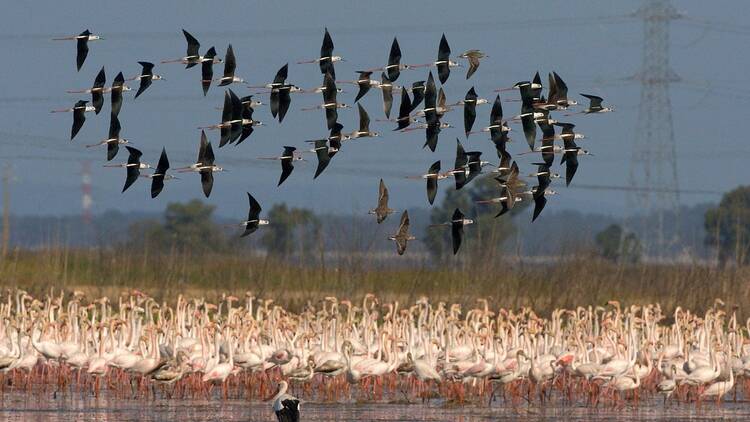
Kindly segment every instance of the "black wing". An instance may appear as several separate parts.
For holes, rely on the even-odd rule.
[[[541,143],[541,154],[544,161],[546,165],[551,166],[554,160],[554,140],[555,138],[554,127],[550,125],[546,122],[539,122],[538,124],[543,133]]]
[[[299,412],[299,400],[295,399],[287,399],[282,402],[283,408],[275,413],[277,417],[279,422],[299,422],[300,413]]]
[[[92,91],[92,104],[95,108],[95,113],[99,114],[103,106],[104,101],[102,89],[106,82],[106,76],[104,67],[102,67],[95,79],[93,87],[95,90]]]
[[[248,192],[247,192],[249,204],[248,221],[257,220],[259,219],[260,213],[262,210],[262,208],[255,198]]]
[[[186,40],[187,44],[186,56],[189,58],[194,58],[195,60],[199,56],[199,52],[200,44],[197,39],[185,30],[183,28],[182,31]],[[192,67],[197,63],[191,63],[186,67]]]
[[[548,90],[547,99],[548,97],[547,104],[557,104],[559,97],[559,93],[556,81],[552,73],[548,73]]]
[[[259,216],[262,209],[260,205],[254,197],[248,192],[247,192],[249,204],[248,218],[245,226],[245,230],[240,237],[244,237],[256,231],[259,225]]]
[[[390,52],[388,61],[387,76],[390,81],[395,82],[398,78],[400,74],[400,63],[402,55],[397,39],[394,37]]]
[[[535,196],[539,195],[543,195],[545,190],[550,186],[551,182],[551,171],[550,166],[545,163],[534,163],[538,165],[537,170],[537,174],[538,184],[537,189],[534,193]]]
[[[118,139],[120,135],[121,127],[117,114],[110,114],[110,122],[108,135],[108,139]]]
[[[563,123],[557,122],[559,123],[555,123],[555,125],[561,127],[562,131],[561,130],[562,135],[573,135],[574,133],[573,131],[575,127],[575,124],[569,123]],[[565,136],[562,137],[565,138]]]
[[[510,167],[512,156],[504,149],[498,149],[497,154],[500,160],[499,167],[504,170],[499,171],[502,176],[510,172]]]
[[[320,58],[333,56],[332,55],[334,48],[334,44],[330,35],[326,27],[325,32],[320,52]]]
[[[425,143],[422,147],[427,146],[433,152],[435,151],[437,146],[438,140],[438,136],[441,131],[439,122],[435,122],[437,123],[428,124],[425,133],[426,138]]]
[[[526,139],[530,149],[533,150],[535,142],[536,134],[536,125],[534,119],[534,110],[531,106],[523,105],[522,108],[522,115],[521,120],[524,133]]]
[[[246,138],[250,136],[254,130],[252,122],[254,110],[249,103],[247,104],[243,104],[242,115],[242,119],[251,122],[246,124],[243,122],[241,135],[235,146],[243,142]]]
[[[117,154],[119,150],[119,143],[117,142],[111,142],[107,143],[107,161],[111,161]]]
[[[125,148],[129,151],[129,156],[127,164],[130,165],[126,169],[126,181],[122,191],[123,192],[129,188],[139,177],[140,173],[140,157],[142,156],[142,152],[135,148],[129,146]]]
[[[104,103],[104,99],[103,94],[101,91],[95,91],[93,92],[92,93],[92,104],[95,108],[95,113],[98,115],[102,108]]]
[[[337,87],[334,78],[329,72],[324,75],[323,85],[323,89],[322,94],[323,94],[324,104],[337,103]]]
[[[577,152],[565,152],[564,155],[566,167],[566,186],[569,186],[577,170],[578,166],[578,156]]]
[[[428,173],[431,174],[439,174],[439,173],[441,169],[441,161],[439,160],[432,164],[428,170]]]
[[[532,218],[532,222],[536,220],[544,208],[547,202],[547,200],[544,195],[543,190],[541,195],[535,195],[534,198],[535,205]]]
[[[438,177],[427,177],[427,192],[428,200],[431,205],[433,205],[437,192]],[[428,171],[428,174],[438,175],[441,168],[441,164],[440,159],[431,165]]]
[[[326,140],[315,140],[315,150],[318,161],[318,163],[314,177],[314,179],[316,178],[323,172],[330,162],[330,157],[328,151],[328,146]]]
[[[202,62],[202,88],[205,96],[209,90],[213,77],[213,60],[216,54],[216,51],[214,47],[211,47],[206,53],[203,61]]]
[[[208,140],[204,130],[202,130],[201,133],[200,141],[199,146],[198,157],[196,163],[203,165],[205,160],[206,152],[206,151],[208,147]]]
[[[451,51],[444,33],[440,41],[438,55],[438,62],[439,62],[437,66],[439,79],[441,82],[441,84],[445,84],[450,74],[449,60]]]
[[[140,82],[139,87],[134,97],[135,98],[136,98],[142,94],[152,83],[152,77],[150,76],[148,77],[144,77],[140,78]]]
[[[323,84],[324,90],[322,91],[324,99],[324,105],[333,104],[333,107],[324,107],[326,117],[327,127],[330,130],[336,123],[338,118],[337,103],[337,89],[334,78],[329,71],[325,75]]]
[[[372,72],[366,71],[358,71],[359,75],[360,75],[357,82],[359,89],[358,93],[354,101],[356,102],[360,100],[363,96],[367,94],[371,87],[370,81],[370,77]]]
[[[138,62],[142,67],[141,77],[142,76],[153,76],[153,73],[154,63],[143,61],[138,61]]]
[[[219,146],[220,148],[229,143],[231,135],[230,127],[226,127],[226,123],[232,120],[233,108],[232,99],[228,91],[225,91],[224,102],[222,110],[221,124],[220,131],[220,139]]]
[[[476,102],[478,97],[473,86],[467,93],[465,97],[464,104],[464,123],[466,138],[471,130],[476,119]]]
[[[531,82],[525,81],[516,84],[521,84],[519,88],[519,93],[521,97],[522,102],[522,106],[531,106],[534,101],[534,97],[532,93],[530,88]]]
[[[282,122],[286,114],[289,109],[291,102],[290,89],[288,89],[292,87],[287,87],[279,91],[279,105],[278,114],[279,122]]]
[[[590,104],[589,108],[592,109],[597,109],[602,107],[603,98],[598,96],[587,94],[585,94],[581,93],[582,96],[590,100]]]
[[[280,92],[278,88],[273,88],[270,95],[270,110],[273,117],[276,118],[279,112],[280,104]]]
[[[339,148],[342,137],[341,139],[341,133],[343,129],[343,125],[337,122],[330,130],[328,139],[332,147]]]
[[[163,189],[164,185],[164,176],[158,175],[152,177],[151,192],[151,198],[155,198],[160,194]]]
[[[201,164],[204,166],[213,166],[215,162],[215,156],[213,150],[212,145],[209,141],[205,147],[204,154],[202,158]]]
[[[424,95],[425,117],[427,123],[429,124],[437,122],[437,113],[436,109],[437,105],[437,93],[432,72],[429,72],[428,79],[425,86]]]
[[[336,108],[334,107],[335,108],[326,107],[325,110],[325,114],[326,118],[327,128],[331,129],[337,123],[338,117],[338,112]]]
[[[111,114],[115,115],[119,115],[121,108],[123,99],[122,94],[122,90],[124,83],[124,77],[122,73],[123,72],[119,72],[114,81],[112,86],[111,97]]]
[[[138,180],[140,173],[139,167],[127,167],[126,172],[126,181],[122,190],[122,193],[129,188],[134,182]]]
[[[562,79],[557,73],[553,71],[553,76],[557,90],[557,102],[563,105],[567,105],[567,98],[568,88],[566,84]]]
[[[400,130],[405,128],[409,126],[411,122],[409,115],[413,108],[409,96],[407,89],[402,89],[401,100],[398,117],[396,130]]]
[[[438,61],[445,61],[449,60],[451,52],[449,45],[445,36],[445,34],[442,34],[442,35],[439,46],[438,57]]]
[[[500,98],[499,94],[498,94],[493,104],[490,114],[490,125],[502,124],[503,116],[502,102]]]
[[[467,179],[467,183],[474,179],[478,175],[482,173],[481,157],[482,151],[473,151],[467,153],[468,158],[468,162],[467,164],[469,172]]]
[[[106,75],[104,67],[102,67],[95,78],[94,85],[93,83],[93,88],[103,88],[106,83]]]
[[[359,131],[362,132],[369,132],[369,128],[370,120],[369,116],[365,109],[364,109],[360,103],[358,103],[359,119]]]
[[[539,127],[542,131],[542,140],[554,140],[555,138],[555,134],[554,127],[551,125],[546,121],[541,121],[537,123]]]
[[[541,88],[542,83],[541,78],[538,71],[537,71],[533,79],[532,83],[540,86],[537,88],[531,88],[530,92],[533,98],[539,98],[541,94],[542,90],[542,86]]]
[[[460,248],[462,242],[463,232],[463,220],[464,216],[462,212],[457,208],[456,208],[452,216],[451,229],[453,252],[455,256]]]
[[[231,103],[231,116],[232,122],[230,126],[230,143],[234,143],[241,136],[243,124],[242,125],[243,106],[241,101],[239,97],[229,88],[229,92]]]
[[[412,95],[413,97],[411,105],[411,111],[415,110],[422,102],[425,96],[425,81],[417,81],[412,84]]]
[[[163,148],[156,168],[155,173],[163,175],[165,175],[167,171],[170,167],[170,165],[167,154],[166,153],[165,148]]]
[[[390,118],[391,111],[393,102],[393,88],[392,83],[386,74],[383,72],[381,75],[381,87],[383,98],[383,108],[386,118]]]
[[[541,151],[542,158],[546,165],[552,165],[554,161],[554,141],[552,140],[543,139],[541,143],[542,153]]]
[[[200,171],[202,188],[204,194],[207,198],[210,196],[212,189],[214,180],[213,176],[213,172],[211,168]]]
[[[461,189],[467,182],[465,170],[468,162],[468,158],[466,153],[459,139],[457,139],[456,157],[454,163],[454,171],[458,171],[453,174],[455,181],[455,185],[457,190]]]
[[[357,96],[356,96],[354,101],[357,102],[368,93],[371,87],[369,81],[367,81],[363,83],[358,83],[359,89]]]
[[[220,86],[231,84],[235,73],[236,67],[236,59],[234,54],[233,49],[231,44],[229,44],[225,56],[223,76],[224,80],[221,81]]]
[[[136,93],[134,98],[136,98],[148,88],[152,84],[153,78],[153,72],[154,64],[150,62],[140,61],[138,62],[142,67],[139,90]]]
[[[288,63],[287,63],[278,70],[274,78],[273,83],[273,84],[278,85],[284,84],[288,76]]]
[[[86,37],[77,39],[77,54],[76,59],[77,71],[79,71],[83,65],[86,59],[87,55],[89,51],[88,44],[88,36],[91,33],[87,30],[79,35]]]
[[[163,148],[155,173],[152,177],[151,194],[151,198],[156,198],[162,190],[164,186],[164,181],[166,173],[170,166],[170,164],[166,153],[165,148]]]
[[[125,80],[123,75],[120,71],[117,76],[115,78],[113,82],[112,88],[122,88]]]
[[[294,158],[294,152],[297,148],[285,146],[281,161],[282,172],[279,179],[277,186],[280,186],[291,174],[294,168],[293,162]]]
[[[323,42],[321,48],[320,54],[320,58],[327,58],[327,59],[319,61],[319,66],[322,74],[330,73],[333,78],[335,78],[335,71],[333,61],[329,58],[333,55],[334,45],[331,37],[326,27]]]
[[[86,119],[85,115],[86,101],[79,100],[74,106],[73,115],[73,122],[71,132],[71,139],[72,141],[82,127]]]

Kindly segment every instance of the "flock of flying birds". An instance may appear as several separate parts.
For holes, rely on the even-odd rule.
[[[352,81],[337,81],[334,64],[344,59],[334,54],[334,43],[326,28],[319,58],[298,63],[317,63],[324,78],[321,86],[306,91],[287,81],[288,63],[281,67],[271,82],[254,87],[235,74],[236,60],[231,43],[225,54],[223,76],[214,79],[213,66],[222,62],[213,46],[201,56],[199,40],[183,29],[188,48],[185,57],[161,62],[185,64],[187,69],[201,64],[201,84],[205,96],[214,81],[220,86],[243,84],[269,95],[270,114],[281,123],[289,110],[293,93],[313,92],[322,94],[323,103],[303,110],[324,110],[329,136],[309,142],[318,161],[314,179],[324,171],[346,141],[380,135],[370,129],[370,116],[359,102],[373,87],[382,91],[384,119],[397,124],[395,131],[425,130],[425,146],[435,152],[440,131],[453,126],[441,120],[445,114],[460,106],[463,110],[465,136],[487,132],[496,148],[499,163],[492,171],[500,189],[499,197],[477,201],[484,204],[498,204],[502,207],[496,216],[503,215],[526,197],[534,200],[533,222],[548,202],[545,196],[556,193],[550,188],[552,180],[561,176],[551,170],[556,155],[562,155],[566,185],[570,185],[578,166],[578,155],[592,155],[575,143],[585,135],[575,132],[575,124],[553,120],[550,115],[552,111],[567,111],[564,115],[605,113],[614,109],[604,106],[601,96],[582,94],[589,102],[589,106],[577,112],[567,112],[576,102],[568,97],[568,86],[556,72],[549,73],[546,98],[542,93],[543,85],[538,71],[531,81],[521,81],[495,92],[518,90],[520,94],[521,112],[508,119],[504,118],[500,94],[495,97],[490,113],[489,126],[473,131],[478,106],[491,102],[479,97],[472,86],[462,100],[448,105],[442,86],[448,81],[452,68],[463,66],[451,58],[451,50],[444,34],[440,41],[435,62],[413,65],[401,63],[402,54],[397,39],[393,40],[387,64],[381,67],[357,72],[358,78]],[[206,130],[220,130],[219,147],[243,143],[262,122],[253,118],[254,109],[264,104],[251,95],[240,97],[231,89],[226,89],[220,123],[202,128],[196,163],[174,170],[179,173],[199,173],[205,197],[209,197],[213,186],[213,174],[225,170],[216,164],[213,148],[206,135]],[[80,100],[71,108],[52,112],[73,112],[72,141],[85,123],[87,111],[99,114],[104,104],[104,93],[111,95],[111,116],[108,138],[90,147],[107,145],[107,162],[116,158],[120,145],[129,143],[120,136],[119,114],[123,101],[123,92],[132,90],[124,82],[138,80],[139,86],[134,98],[143,94],[153,81],[165,79],[153,72],[154,63],[141,61],[142,74],[126,80],[122,72],[118,73],[111,87],[107,87],[104,67],[99,71],[90,89],[67,92],[91,95],[91,102]],[[434,162],[425,174],[414,178],[425,179],[429,204],[434,204],[439,180],[454,177],[456,189],[461,189],[477,177],[490,162],[482,160],[480,151],[466,151],[457,138],[456,159],[451,169],[441,172],[441,161]],[[162,150],[157,166],[151,174],[141,174],[141,170],[153,168],[141,161],[142,151],[127,145],[128,163],[104,165],[126,169],[125,191],[141,177],[151,178],[151,198],[158,196],[167,180],[177,178],[168,172],[170,165],[166,150]],[[528,186],[507,148],[511,123],[519,122],[530,150],[520,154],[539,153],[542,159],[535,163],[536,171],[528,175],[537,179],[536,186]],[[359,115],[359,128],[351,133],[343,132],[344,126],[338,122],[338,109],[352,107],[338,101],[337,94],[343,92],[336,84],[353,84],[359,88],[355,100]],[[295,161],[302,160],[302,151],[292,146],[284,146],[280,156],[261,158],[280,161],[282,170],[279,186],[293,173]],[[474,223],[457,207],[450,221],[430,227],[446,226],[451,228],[454,255],[459,250],[465,225]],[[261,206],[249,192],[249,218],[238,224],[245,229],[241,236],[247,236],[270,221],[260,218]],[[426,79],[415,82],[409,87],[395,84],[403,70],[435,67],[441,86],[438,90],[431,68]],[[88,42],[103,39],[87,30],[79,35],[55,39],[77,41],[77,70],[81,70],[89,50]],[[416,239],[409,232],[410,221],[407,211],[403,211],[398,231],[388,238],[396,242],[398,255],[405,253],[408,241]],[[377,206],[370,211],[380,224],[395,211],[388,206],[388,190],[381,178]],[[468,61],[467,80],[476,72],[485,53],[473,49],[457,56]],[[401,94],[398,117],[391,117],[394,91]],[[537,127],[542,131],[541,145],[537,146]],[[379,80],[371,78],[374,72],[381,72]]]

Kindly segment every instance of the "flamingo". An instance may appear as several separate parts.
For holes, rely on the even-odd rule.
[[[676,367],[674,364],[670,366],[670,371],[667,378],[663,379],[657,386],[657,391],[662,394],[664,394],[664,405],[677,388],[677,384],[675,378],[676,371]]]
[[[735,382],[733,370],[729,367],[729,379],[724,381],[717,381],[707,387],[700,395],[701,398],[705,398],[716,397],[717,403],[721,400],[722,396],[731,390],[734,386],[734,382]]]

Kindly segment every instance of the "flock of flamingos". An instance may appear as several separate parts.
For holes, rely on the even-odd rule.
[[[735,399],[750,386],[750,343],[746,338],[749,322],[739,322],[735,310],[725,309],[720,301],[702,315],[678,308],[668,315],[657,305],[622,307],[616,302],[594,307],[554,310],[548,319],[527,308],[492,310],[486,300],[479,300],[476,307],[464,310],[460,304],[432,303],[423,297],[413,304],[383,303],[369,293],[358,303],[331,297],[307,305],[298,314],[248,293],[242,298],[224,295],[219,303],[179,296],[171,307],[137,291],[126,292],[111,302],[108,298],[88,299],[82,292],[51,294],[36,299],[22,290],[10,291],[0,299],[0,364],[3,390],[29,394],[72,391],[99,396],[104,393],[121,397],[210,397],[261,399],[290,390],[307,401],[404,401],[437,399],[448,402],[489,404],[502,399],[514,405],[552,400],[588,406],[621,406],[661,394],[666,405]]]

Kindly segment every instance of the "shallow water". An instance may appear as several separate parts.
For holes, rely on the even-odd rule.
[[[642,401],[638,406],[627,405],[621,409],[606,407],[593,408],[576,405],[570,406],[554,403],[542,407],[538,405],[513,407],[500,401],[494,403],[491,408],[484,405],[447,406],[440,402],[406,404],[370,403],[304,403],[302,409],[302,421],[454,421],[463,422],[519,419],[536,420],[597,420],[608,421],[631,420],[706,420],[720,418],[735,420],[750,420],[750,403],[727,401],[718,406],[714,401],[705,403],[698,409],[695,404],[675,403],[664,408],[659,398]],[[105,394],[98,398],[78,394],[29,396],[18,392],[6,393],[1,397],[0,420],[5,421],[166,421],[276,421],[269,403],[242,400],[160,399],[126,399],[109,397]]]

